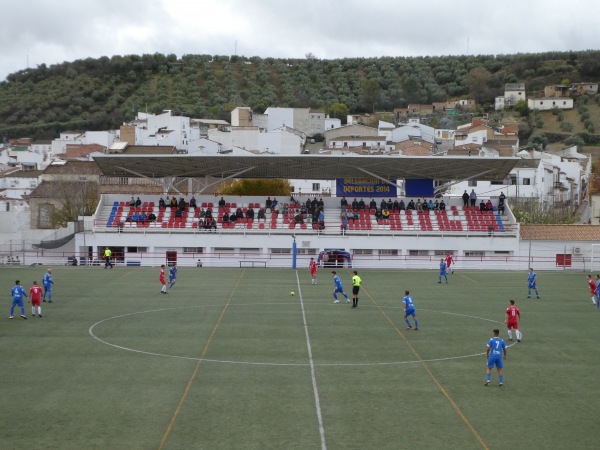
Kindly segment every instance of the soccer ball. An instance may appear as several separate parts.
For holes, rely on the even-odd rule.
[[[291,291],[293,292],[290,292],[290,296],[293,296],[291,297],[295,296],[295,292]]]

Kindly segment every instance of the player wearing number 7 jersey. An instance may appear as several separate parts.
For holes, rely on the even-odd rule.
[[[487,351],[486,355],[488,359],[487,366],[485,386],[489,386],[491,379],[491,372],[493,367],[496,366],[499,377],[499,387],[503,386],[503,364],[506,357],[506,345],[503,339],[499,338],[499,329],[493,329],[493,337],[487,342]]]
[[[512,331],[514,328],[516,334],[517,342],[521,342],[522,336],[521,332],[519,330],[520,313],[519,309],[515,305],[515,301],[510,299],[510,305],[507,309],[505,315],[505,323],[507,327],[509,339],[511,341],[513,340],[512,335]]]

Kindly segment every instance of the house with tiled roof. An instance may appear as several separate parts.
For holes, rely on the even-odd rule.
[[[395,149],[398,153],[398,155],[409,156],[431,156],[432,152],[432,146],[430,143],[419,140],[410,140],[399,142],[395,144]]]

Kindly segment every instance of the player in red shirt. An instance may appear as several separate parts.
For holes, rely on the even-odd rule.
[[[588,275],[588,280],[587,280],[590,291],[591,300],[593,305],[596,305],[598,300],[596,296],[597,285],[596,284],[591,275]]]
[[[38,315],[41,319],[42,315],[41,308],[41,304],[42,288],[36,283],[38,282],[34,280],[33,285],[30,289],[29,294],[30,299],[28,300],[32,306],[32,316],[35,317],[36,305],[38,311]]]
[[[161,292],[163,294],[167,294],[166,286],[167,282],[165,276],[165,271],[164,269],[165,267],[164,263],[161,267],[160,272],[159,279],[162,285]]]
[[[311,257],[309,264],[309,271],[312,277],[311,284],[316,285],[317,283],[317,264],[315,260]]]
[[[521,342],[522,334],[519,330],[518,324],[520,320],[520,313],[519,309],[515,305],[515,301],[510,299],[510,306],[507,308],[505,316],[505,322],[507,326],[508,332],[509,340],[512,341],[512,329],[514,329],[516,334],[517,342]]]
[[[448,252],[446,255],[446,264],[447,270],[451,272],[452,275],[454,273],[454,269],[453,267],[451,268],[452,263],[454,263],[453,255],[452,254]]]

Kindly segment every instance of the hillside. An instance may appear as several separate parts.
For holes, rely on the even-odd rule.
[[[0,135],[10,137],[53,138],[59,131],[78,129],[98,130],[118,127],[123,121],[132,119],[137,111],[158,112],[169,109],[196,117],[229,119],[229,112],[236,106],[249,106],[260,113],[268,106],[323,108],[332,116],[345,117],[346,112],[371,112],[375,110],[389,110],[412,103],[428,103],[455,98],[473,98],[485,108],[489,108],[495,96],[502,94],[504,83],[525,82],[528,93],[539,94],[545,85],[568,79],[572,82],[600,80],[600,51],[580,52],[554,52],[538,54],[420,57],[351,58],[332,60],[319,60],[309,56],[305,59],[282,59],[235,56],[185,55],[180,60],[174,55],[152,54],[91,58],[49,66],[43,65],[11,74],[5,82],[0,83]]]

